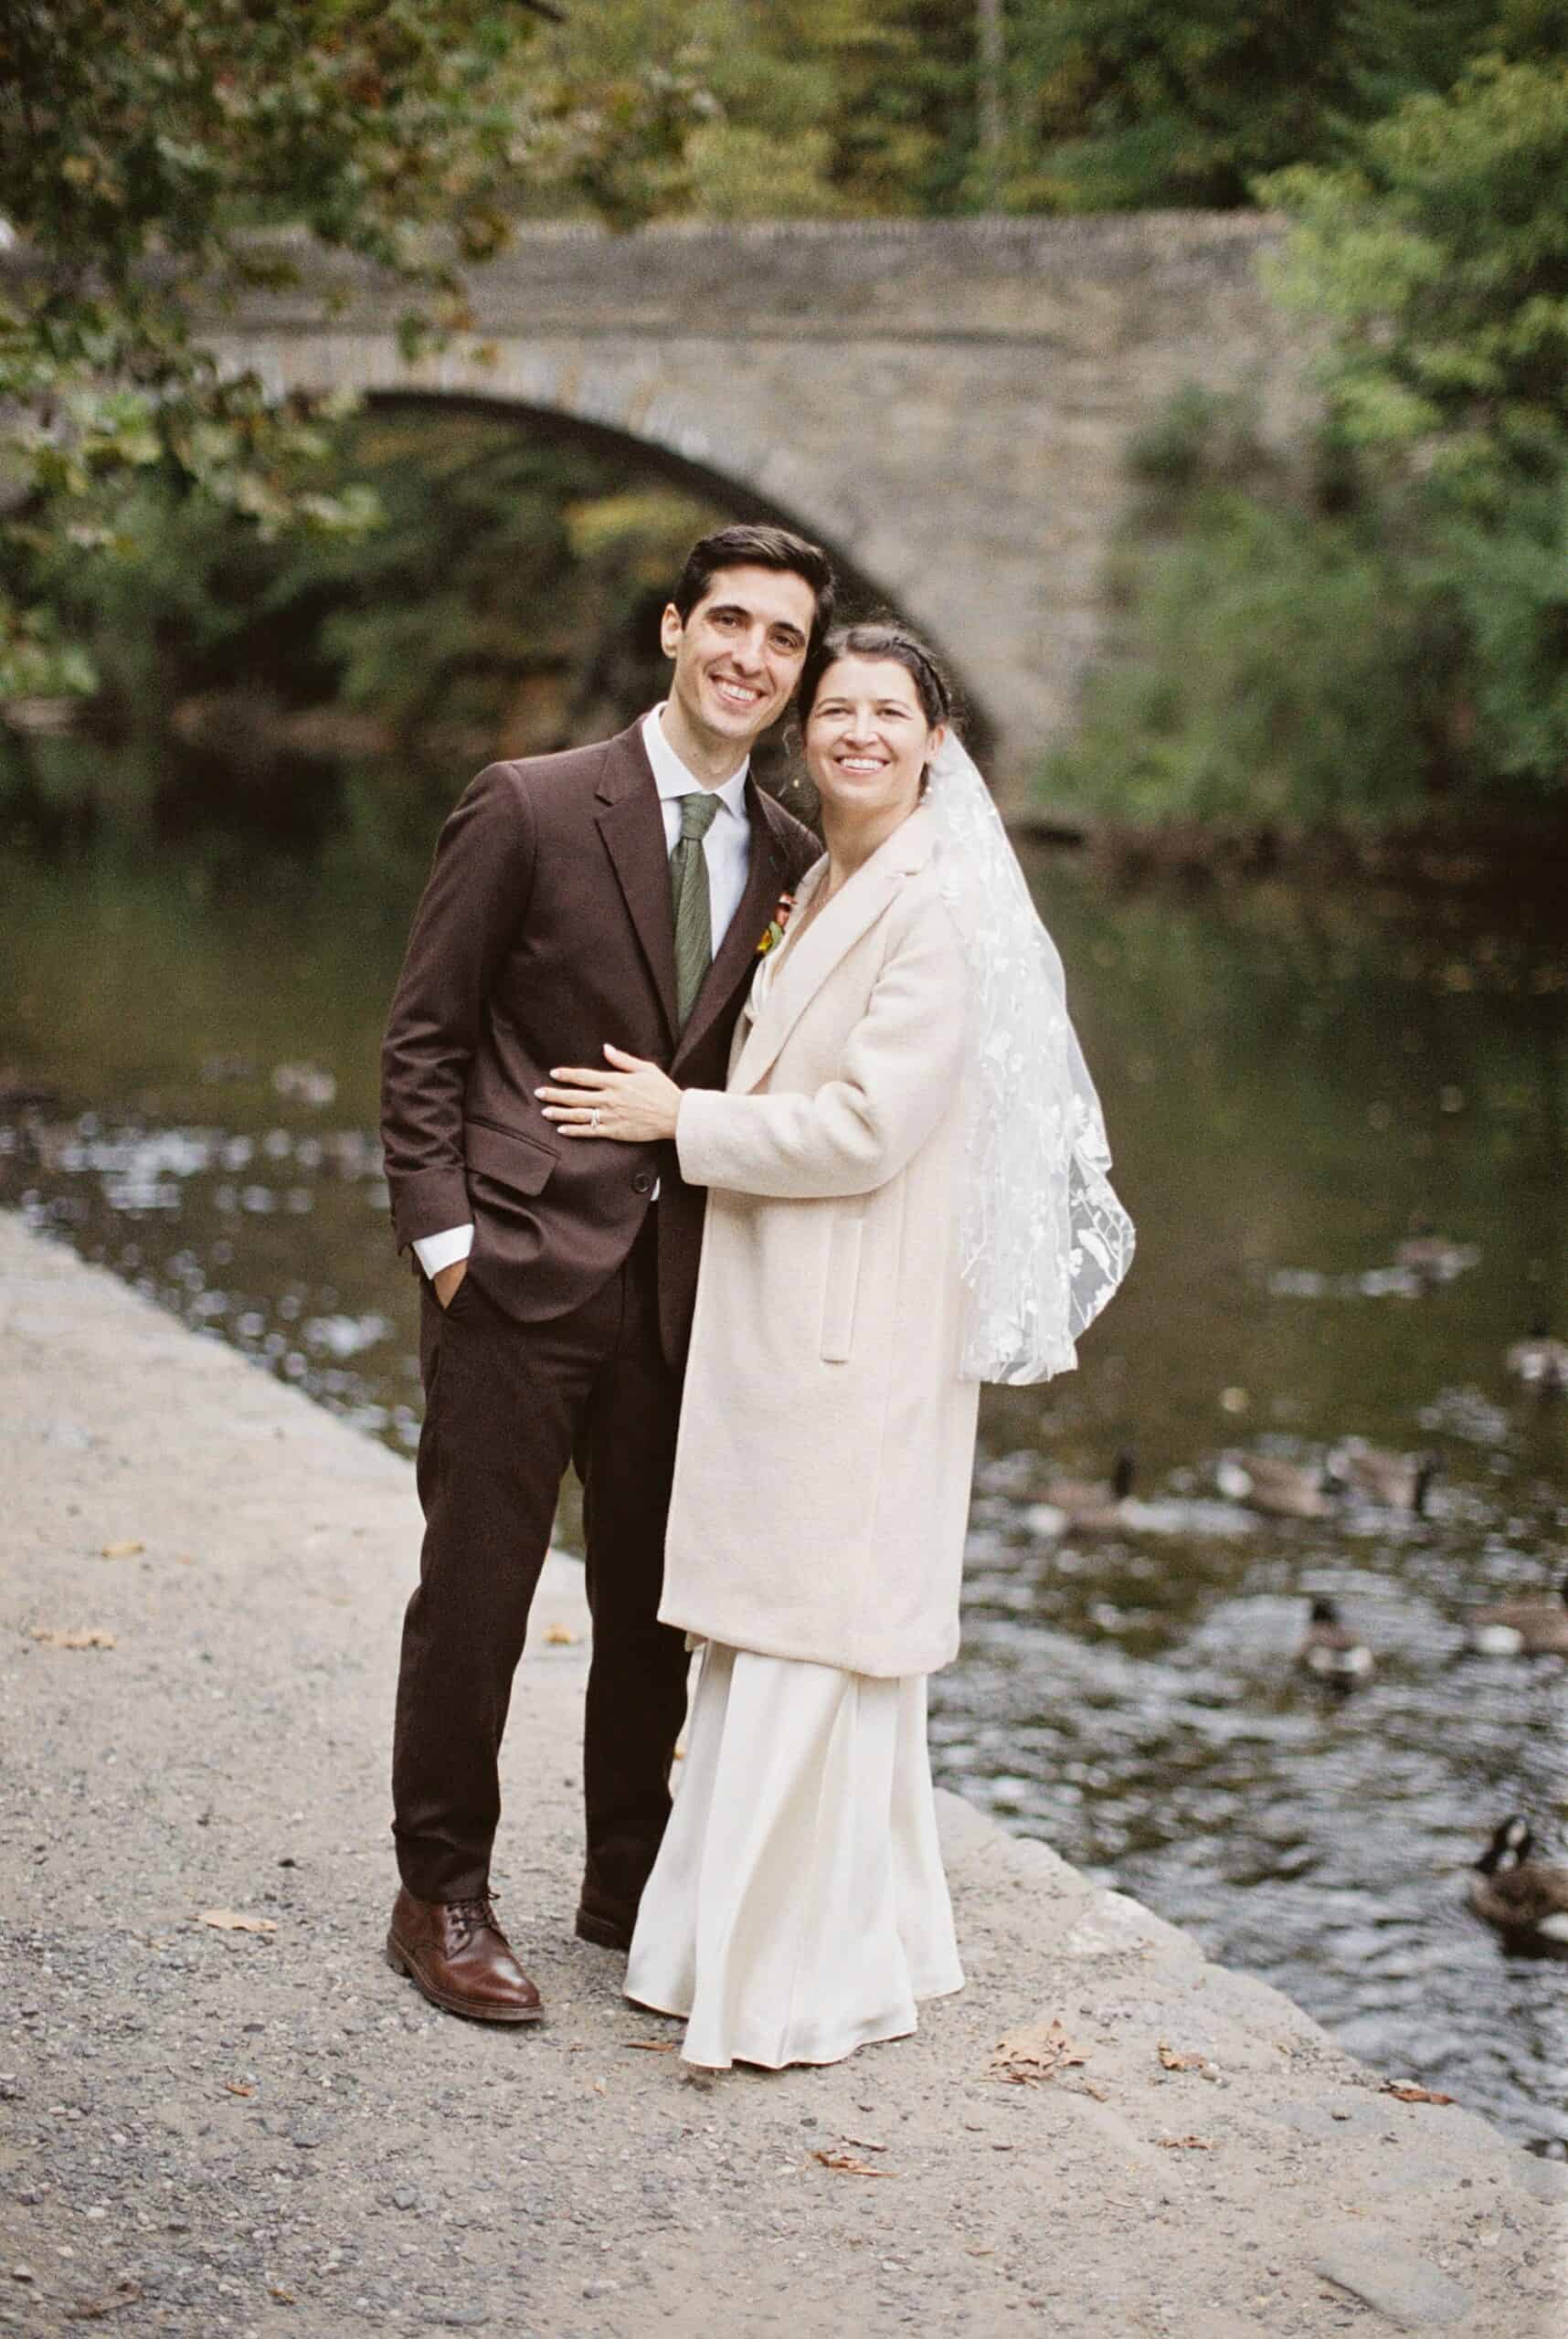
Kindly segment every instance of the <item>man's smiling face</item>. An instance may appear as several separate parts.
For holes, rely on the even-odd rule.
[[[750,565],[715,570],[702,598],[683,621],[673,603],[663,612],[661,639],[665,654],[674,660],[670,698],[694,736],[715,746],[747,746],[784,712],[799,680],[815,615],[815,596],[804,577]]]

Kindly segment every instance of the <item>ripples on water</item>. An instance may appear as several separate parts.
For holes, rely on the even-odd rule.
[[[1564,1225],[1568,963],[1559,934],[1498,936],[1447,911],[1330,901],[1118,899],[1051,869],[1040,879],[1108,1112],[1121,1186],[1141,1227],[1139,1266],[1068,1382],[987,1395],[968,1566],[964,1657],[933,1683],[932,1748],[940,1778],[1196,1932],[1213,1955],[1266,1975],[1376,2065],[1453,2093],[1539,2149],[1568,2149],[1568,1965],[1507,1954],[1463,1909],[1464,1874],[1505,1812],[1522,1809],[1558,1857],[1568,1817],[1568,1667],[1478,1660],[1459,1654],[1465,1605],[1557,1581],[1568,1567],[1568,1404],[1526,1400],[1501,1370],[1505,1346],[1542,1307],[1568,1315],[1568,1229]],[[214,904],[171,888],[26,874],[0,940],[0,1200],[368,1431],[409,1452],[418,1433],[415,1285],[392,1256],[375,1123],[376,1044],[410,904],[320,882]],[[1321,1520],[1263,1520],[1216,1499],[1213,1465],[1226,1447],[1266,1447],[1309,1461],[1352,1431],[1442,1465],[1428,1520],[1346,1508]],[[1108,1533],[1035,1534],[1028,1515],[1056,1471],[1104,1476],[1122,1446],[1139,1458],[1135,1525]],[[1339,1699],[1292,1670],[1308,1593],[1329,1592],[1380,1656],[1372,1682]],[[1475,1254],[1444,1289],[1425,1290],[1394,1263],[1414,1212],[1428,1212]]]
[[[417,1359],[396,1355],[394,1318],[380,1307],[353,1307],[336,1284],[302,1276],[293,1252],[302,1220],[314,1220],[310,1251],[338,1250],[348,1279],[359,1283],[369,1222],[380,1239],[387,1226],[387,1191],[375,1133],[355,1127],[300,1131],[276,1126],[253,1135],[212,1125],[163,1127],[93,1110],[62,1122],[45,1109],[13,1106],[8,1125],[0,1125],[0,1196],[42,1230],[67,1234],[84,1255],[105,1263],[197,1330],[214,1332],[362,1428],[411,1452],[417,1446],[419,1417]]]
[[[1478,1566],[1474,1524],[1465,1514],[1390,1537],[1364,1529],[1347,1551],[1318,1527],[1282,1521],[1206,1551],[1201,1542],[1119,1537],[1041,1547],[984,1499],[969,1574],[965,1662],[938,1684],[932,1730],[938,1770],[1005,1819],[1195,1932],[1213,1955],[1276,1981],[1357,2054],[1451,2093],[1540,2144],[1568,2140],[1568,2032],[1563,1963],[1507,1956],[1462,1910],[1464,1878],[1498,1817],[1515,1808],[1535,1814],[1550,1844],[1568,1810],[1568,1669],[1558,1660],[1507,1665],[1462,1654],[1463,1601],[1541,1582],[1541,1569],[1517,1547]],[[1304,1626],[1301,1593],[1330,1589],[1379,1654],[1374,1679],[1347,1697],[1298,1676],[1290,1660]],[[1163,1589],[1170,1572],[1207,1580],[1189,1630],[1173,1636]],[[1563,1506],[1540,1489],[1540,1543],[1562,1542]]]

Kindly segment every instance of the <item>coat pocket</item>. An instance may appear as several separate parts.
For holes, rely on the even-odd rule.
[[[469,1120],[464,1123],[463,1142],[466,1166],[517,1192],[529,1195],[540,1192],[552,1174],[557,1157],[555,1149],[524,1133],[510,1131],[489,1122]]]
[[[852,1349],[858,1289],[863,1225],[861,1214],[835,1213],[832,1224],[828,1250],[820,1348],[821,1360],[833,1362],[848,1360]]]

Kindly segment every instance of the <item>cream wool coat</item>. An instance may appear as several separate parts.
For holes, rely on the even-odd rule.
[[[975,1439],[978,1387],[959,1378],[960,1339],[958,1229],[967,976],[957,932],[938,891],[928,817],[916,810],[810,921],[788,934],[756,1006],[736,1026],[727,1091],[687,1090],[680,1104],[676,1140],[683,1175],[709,1191],[667,1539],[662,1619],[693,1634],[749,1650],[887,1678],[925,1673],[948,1663],[958,1650],[960,1575]],[[802,882],[797,922],[827,873],[824,860]]]

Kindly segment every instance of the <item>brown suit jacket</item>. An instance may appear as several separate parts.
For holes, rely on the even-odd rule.
[[[670,880],[662,817],[639,723],[611,740],[547,757],[489,765],[471,784],[446,822],[414,925],[384,1041],[382,1136],[397,1245],[471,1220],[476,1230],[469,1270],[497,1306],[522,1321],[542,1321],[580,1306],[626,1256],[658,1184],[661,1331],[666,1356],[679,1364],[689,1335],[705,1195],[682,1180],[673,1145],[561,1139],[533,1095],[555,1065],[601,1065],[607,1040],[664,1066],[683,1086],[723,1087],[732,1032],[773,909],[821,850],[810,831],[751,784],[745,794],[752,834],[746,889],[683,1032],[677,1033]]]

